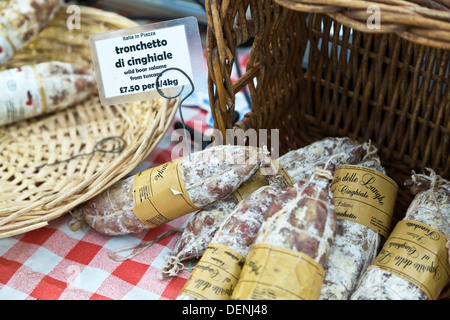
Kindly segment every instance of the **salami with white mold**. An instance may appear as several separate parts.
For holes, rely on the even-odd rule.
[[[225,219],[215,234],[195,268],[177,298],[177,300],[229,300],[239,276],[242,267],[250,247],[257,235],[263,219],[264,214],[272,203],[273,199],[279,192],[281,188],[271,185],[267,185],[260,188],[241,201]]]
[[[290,187],[283,189],[275,198],[264,216],[264,220],[257,237],[250,249],[239,279],[235,289],[231,299],[242,300],[316,300],[319,296],[323,278],[323,267],[330,248],[334,240],[336,227],[336,218],[333,199],[330,188],[330,183],[332,176],[329,171],[318,169],[310,179],[303,179]]]
[[[107,235],[122,235],[144,231],[183,215],[195,211],[212,203],[217,200],[226,196],[235,190],[253,174],[267,157],[259,148],[238,146],[216,146],[180,158],[171,162],[152,168],[138,174],[119,181],[103,192],[80,206],[72,213],[74,221],[83,220],[100,233]]]
[[[61,6],[62,1],[58,0],[9,0],[5,5],[0,8],[0,65],[9,60],[16,52],[27,44],[31,39],[42,31],[47,25]]]
[[[81,68],[69,63],[54,61],[8,69],[0,72],[0,83],[6,84],[0,87],[0,125],[7,125],[25,119],[52,112],[58,111],[81,102],[86,99],[97,91],[97,84],[92,70]]]
[[[337,215],[337,226],[335,239],[325,263],[324,267],[325,275],[320,294],[319,300],[348,300],[355,288],[359,278],[364,272],[378,253],[379,248],[382,238],[381,234],[365,225],[351,220],[341,219]],[[376,154],[370,154],[358,165],[376,170],[378,172],[385,174],[385,170],[381,165],[379,158]],[[353,205],[339,199],[335,199],[336,211],[342,204],[342,210],[347,210]]]
[[[410,205],[403,220],[398,222],[380,252],[361,278],[355,291],[351,296],[351,300],[436,300],[442,289],[448,284],[450,269],[448,258],[448,250],[445,246],[450,233],[450,183],[432,172],[429,178],[430,184],[426,183],[421,186],[429,185],[429,189],[414,188],[417,193]],[[418,177],[422,179],[425,175],[413,175],[412,180]]]

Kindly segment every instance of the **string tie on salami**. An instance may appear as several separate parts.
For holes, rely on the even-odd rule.
[[[175,256],[168,254],[167,259],[172,267],[171,269],[167,270],[160,270],[160,272],[158,272],[158,277],[161,281],[164,277],[169,277],[176,276],[180,271],[188,269],[192,266],[189,266],[187,269],[185,266],[182,262],[178,257],[179,256]]]
[[[102,139],[97,142],[93,151],[85,153],[80,153],[66,159],[53,162],[54,163],[49,163],[36,166],[37,169],[47,166],[51,166],[70,161],[76,158],[81,157],[89,156],[94,154],[98,152],[106,154],[107,153],[119,153],[123,150],[126,145],[126,141],[122,137],[118,136],[111,136]],[[104,146],[111,141],[113,142],[113,146],[110,150]]]
[[[429,168],[424,169],[431,173],[429,176],[425,174],[419,174],[412,170],[411,179],[405,181],[405,186],[410,187],[410,189],[413,194],[417,194],[420,191],[425,190],[432,189],[437,186],[445,184],[450,183],[449,181],[436,174],[433,170]]]
[[[341,153],[333,155],[327,160],[327,161],[325,164],[323,169],[321,168],[316,168],[314,172],[310,178],[310,181],[312,181],[317,178],[323,178],[331,181],[333,178],[332,172],[328,169],[327,169],[331,162],[334,158],[341,157],[345,156],[345,154]]]
[[[431,197],[435,205],[436,209],[435,213],[438,218],[442,221],[442,225],[445,225],[447,229],[450,229],[450,226],[447,220],[444,218],[440,208],[439,202],[436,198],[434,193],[434,189],[439,186],[450,183],[449,181],[436,174],[433,170],[429,168],[425,168],[430,174],[429,176],[425,174],[418,174],[413,171],[411,179],[412,183],[420,190],[422,188],[427,189],[426,194]],[[446,238],[450,240],[450,234],[445,234]]]
[[[111,259],[117,261],[123,261],[131,259],[140,254],[159,241],[164,238],[171,235],[172,233],[179,232],[183,232],[185,228],[173,228],[175,229],[170,229],[162,233],[153,240],[148,241],[134,245],[114,250],[111,250],[108,254]],[[135,251],[128,255],[121,257],[116,254],[123,251],[131,250],[135,249],[140,249]]]
[[[372,146],[371,140],[369,140],[363,144],[363,148],[366,152],[366,153],[363,158],[362,161],[363,162],[369,159],[376,162],[379,165],[381,165],[381,162],[379,157],[378,156],[374,157],[374,155],[377,155],[378,150],[373,144]]]

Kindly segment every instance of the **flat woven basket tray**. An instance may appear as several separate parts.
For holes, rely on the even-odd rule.
[[[176,112],[176,103],[163,98],[143,102],[105,107],[100,104],[99,97],[95,95],[82,103],[59,112],[24,121],[0,128],[0,238],[5,238],[45,226],[48,222],[65,214],[75,207],[101,192],[126,175],[148,156],[165,134]],[[2,69],[53,60],[75,63],[81,66],[92,68],[88,38],[90,34],[135,26],[135,23],[119,15],[87,7],[81,7],[81,28],[71,30],[67,28],[66,22],[69,15],[64,6],[47,27],[30,43],[13,57]],[[69,161],[37,168],[42,165],[64,160],[79,154],[90,153],[95,149],[96,143],[105,138],[119,135],[127,143],[120,153],[95,152],[87,156],[76,157]],[[108,149],[115,146],[111,144],[103,146]]]

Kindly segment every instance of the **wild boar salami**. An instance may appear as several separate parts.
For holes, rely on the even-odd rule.
[[[233,210],[239,202],[243,199],[244,193],[241,188],[250,185],[250,190],[246,189],[250,193],[256,189],[267,184],[266,178],[262,175],[260,170],[259,170],[237,190],[226,197],[213,203],[193,214],[176,245],[175,250],[176,253],[170,253],[166,258],[165,266],[159,273],[159,278],[174,276],[185,267],[182,261],[194,258],[200,258],[206,249],[220,225],[224,220]]]
[[[107,235],[121,235],[139,232],[159,225],[187,213],[193,212],[212,203],[217,200],[228,195],[235,190],[255,172],[267,156],[259,148],[235,146],[215,146],[150,169],[120,181],[76,209],[73,213],[74,218],[78,220],[82,219],[98,232]]]
[[[20,49],[42,30],[53,17],[61,5],[62,1],[58,0],[9,0],[4,6],[0,8],[0,65],[8,60]]]
[[[430,189],[418,192],[409,207],[403,220],[398,222],[380,252],[361,278],[355,291],[351,296],[351,300],[433,300],[437,298],[442,290],[448,282],[450,270],[448,262],[448,252],[445,245],[450,233],[450,183],[444,182],[432,173]]]
[[[323,267],[324,263],[335,236],[336,222],[333,199],[329,184],[332,178],[331,172],[322,169],[317,171],[310,179],[303,179],[291,187],[283,189],[272,202],[264,216],[264,220],[257,237],[250,249],[239,279],[235,289],[232,295],[232,299],[244,300],[305,299],[318,299],[324,274]]]
[[[358,214],[368,215],[372,207],[364,206],[362,201],[349,198],[340,198],[341,194],[337,188],[345,188],[340,185],[341,181],[332,186],[337,216],[337,226],[335,239],[325,263],[324,267],[325,275],[320,294],[319,300],[348,300],[356,285],[359,278],[367,268],[375,257],[378,252],[382,236],[377,230],[357,221],[355,217],[349,220],[340,218],[340,214],[354,215],[355,210],[362,210]],[[385,179],[385,177],[379,177],[378,173],[385,175],[385,170],[381,165],[378,157],[375,153],[365,157],[364,161],[358,164],[359,166],[376,170],[375,176],[370,170],[352,171],[351,172],[361,172],[359,179],[369,174],[377,179]],[[353,184],[357,187],[362,186],[361,181],[353,182],[342,182],[342,185],[346,187]],[[386,220],[386,224],[390,225],[390,219],[392,214],[392,204],[387,211],[387,215],[391,214]],[[376,214],[384,214],[384,212],[380,212],[381,208],[377,208]],[[389,178],[387,183],[393,183]],[[355,176],[352,180],[358,180]],[[395,194],[391,195],[395,199]],[[359,202],[355,206],[355,201]],[[341,177],[338,175],[335,179]],[[374,198],[371,194],[370,198]]]
[[[4,125],[43,114],[60,110],[83,101],[96,91],[97,87],[95,77],[92,71],[77,67],[71,64],[55,61],[33,65],[29,65],[10,69],[0,72],[0,83],[7,84],[0,87],[0,125]]]
[[[338,138],[330,137],[318,141],[299,149],[290,151],[279,158],[280,170],[274,175],[267,175],[266,183],[258,179],[256,184],[259,188],[263,183],[268,184],[275,183],[279,186],[285,187],[305,178],[309,178],[316,168],[324,167],[327,162],[331,172],[337,166],[341,164],[355,164],[372,152],[372,147],[367,144],[361,144],[349,138]],[[173,276],[184,268],[182,261],[192,259],[199,259],[203,254],[215,233],[221,224],[239,202],[241,198],[233,192],[227,197],[216,202],[195,213],[188,222],[186,228],[177,242],[173,252],[166,259],[166,263],[160,274],[162,277]]]
[[[263,216],[266,211],[271,204],[273,199],[281,189],[273,186],[264,186],[252,193],[237,205],[227,217],[215,234],[188,280],[178,296],[177,300],[229,300],[238,278],[246,256],[251,245],[256,237],[262,222]]]

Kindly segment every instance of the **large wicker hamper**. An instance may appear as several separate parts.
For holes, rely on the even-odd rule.
[[[400,186],[394,217],[402,218],[413,196],[404,185],[405,180],[411,177],[411,171],[422,172],[429,167],[446,179],[450,179],[450,82],[449,78],[450,40],[450,2],[445,0],[433,1],[337,1],[265,0],[227,1],[207,0],[205,5],[208,18],[207,47],[207,60],[209,71],[209,92],[215,127],[225,136],[226,129],[280,129],[280,154],[325,137],[346,136],[362,141],[369,141],[378,147],[382,162],[388,173]],[[249,41],[253,42],[245,72],[237,81],[232,82],[230,77],[237,47]],[[233,124],[235,94],[246,86],[251,98],[251,111],[240,122]],[[379,25],[368,22],[378,10]]]

